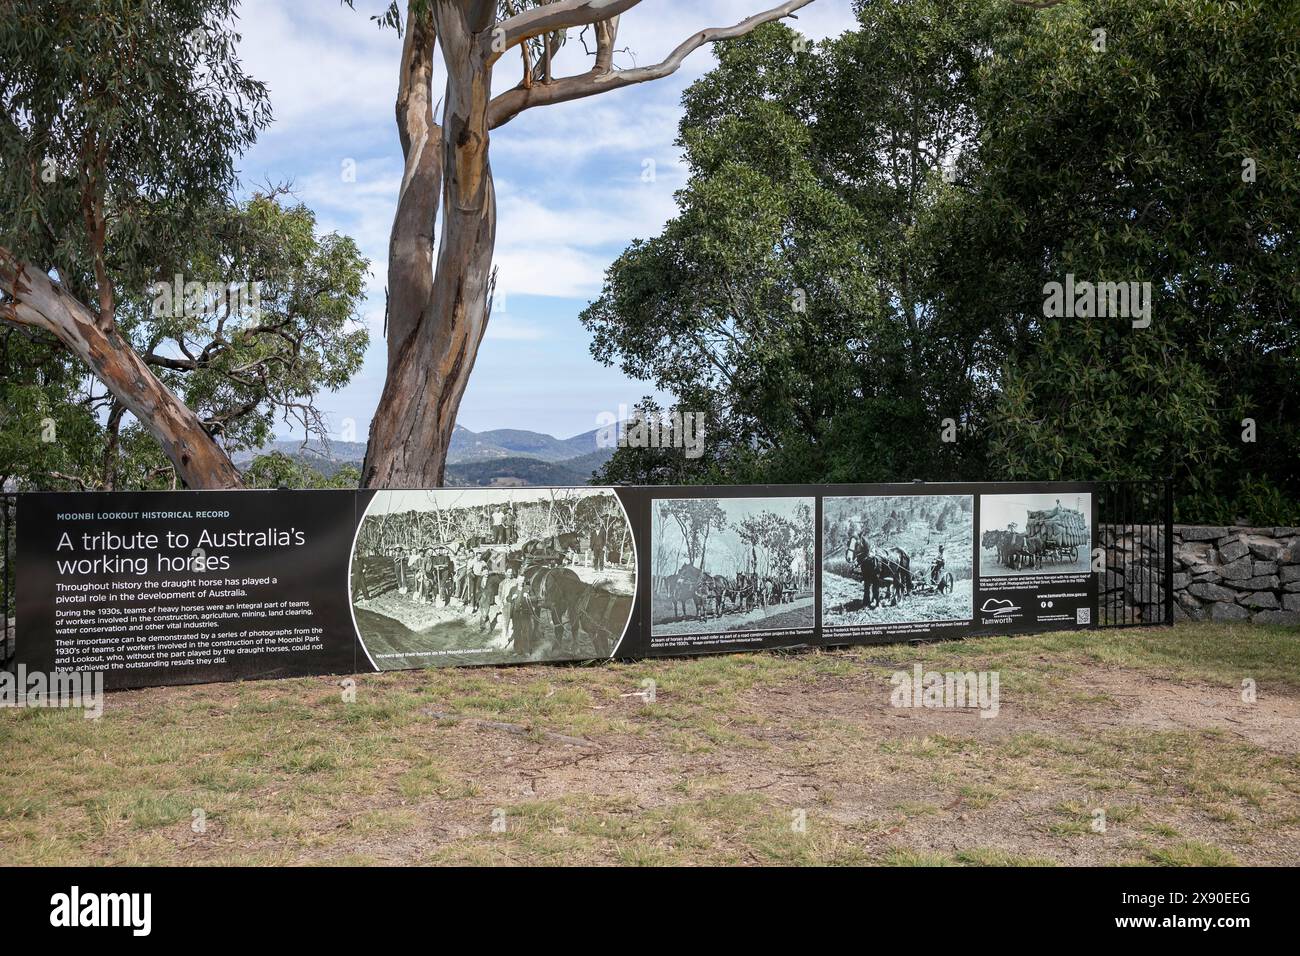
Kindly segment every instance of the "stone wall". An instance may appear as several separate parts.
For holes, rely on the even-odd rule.
[[[1175,619],[1208,620],[1300,625],[1300,527],[1249,528],[1235,527],[1174,526],[1174,573]]]
[[[1259,528],[1175,525],[1173,551],[1174,620],[1246,621],[1300,626],[1300,528],[1284,527]],[[1131,527],[1102,525],[1099,530],[1107,561],[1101,598],[1103,623],[1164,621],[1163,536],[1160,526]]]

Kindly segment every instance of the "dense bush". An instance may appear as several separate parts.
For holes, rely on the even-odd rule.
[[[680,139],[691,172],[676,216],[659,236],[634,243],[610,268],[603,294],[584,314],[597,357],[672,393],[681,408],[709,413],[708,453],[689,461],[673,450],[620,449],[604,477],[624,481],[840,481],[1177,477],[1182,519],[1300,523],[1300,436],[1297,432],[1297,260],[1300,69],[1297,7],[1267,0],[1086,0],[1036,12],[995,0],[962,4],[869,0],[857,6],[861,29],[812,47],[781,25],[717,49],[720,65],[686,91]],[[1140,329],[1127,317],[1047,318],[1043,287],[1069,274],[1091,282],[1150,282],[1151,324]]]

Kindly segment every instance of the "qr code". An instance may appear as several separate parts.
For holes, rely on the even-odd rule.
[[[1076,609],[1076,624],[1091,624],[1091,609],[1087,607],[1081,607]]]

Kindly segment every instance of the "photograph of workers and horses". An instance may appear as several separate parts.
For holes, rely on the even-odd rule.
[[[636,563],[633,537],[620,501],[611,489],[516,488],[496,490],[378,491],[370,501],[354,542],[351,567],[352,607],[358,633],[370,659],[381,670],[456,664],[604,658],[611,656],[626,630],[635,596]]]
[[[973,495],[917,495],[824,497],[821,579],[824,627],[851,627],[971,619],[973,582]]]
[[[980,575],[986,577],[1025,574],[1065,574],[1088,573],[1091,569],[1092,528],[1090,523],[1092,510],[1091,493],[1065,495],[1057,494],[1018,494],[982,495],[980,501]]]
[[[691,498],[655,499],[651,505],[652,636],[783,630],[811,630],[815,625],[815,500],[810,497],[770,498]]]

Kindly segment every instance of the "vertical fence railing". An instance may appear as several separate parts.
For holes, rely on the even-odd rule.
[[[1138,481],[1109,481],[1097,483],[1096,500],[1099,545],[1103,552],[1105,564],[1101,577],[1099,600],[1101,626],[1122,627],[1146,624],[1171,624],[1173,620],[1173,479]]]
[[[11,667],[16,648],[15,607],[16,602],[15,575],[16,532],[15,523],[17,500],[15,495],[0,491],[0,626],[0,671]]]

